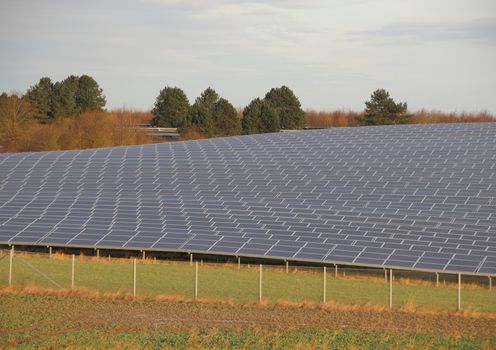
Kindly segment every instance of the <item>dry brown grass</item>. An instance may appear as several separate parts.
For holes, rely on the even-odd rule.
[[[347,127],[358,126],[360,125],[359,118],[364,113],[358,112],[341,110],[333,111],[323,111],[308,110],[306,113],[307,126],[310,127],[322,128],[337,127]]]
[[[83,298],[101,300],[122,300],[127,301],[158,302],[181,303],[189,303],[236,306],[237,305],[243,306],[244,304],[237,304],[231,300],[212,298],[199,298],[196,300],[179,295],[167,295],[163,294],[152,297],[148,297],[140,295],[135,296],[131,293],[119,291],[115,292],[101,292],[82,287],[78,287],[73,289],[63,288],[57,289],[49,288],[45,288],[33,285],[27,285],[25,286],[9,286],[0,288],[0,295],[6,294],[21,295],[52,296],[74,298]],[[247,305],[255,305],[257,304],[245,304]]]
[[[496,117],[487,111],[483,111],[470,113],[466,112],[455,112],[447,113],[439,111],[430,111],[423,109],[412,114],[409,124],[422,124],[445,123],[461,123],[484,122],[496,122]],[[324,128],[335,127],[352,127],[361,125],[360,119],[363,115],[363,112],[347,111],[342,110],[332,111],[318,111],[310,110],[306,112],[307,114],[307,126],[310,127]]]
[[[182,130],[181,135],[181,140],[187,141],[190,140],[194,140],[203,139],[207,138],[201,131],[197,126],[193,125]]]
[[[412,115],[411,124],[438,123],[462,123],[485,122],[496,122],[496,117],[487,111],[483,111],[471,113],[464,112],[458,113],[454,112],[450,113],[446,113],[439,111],[435,111],[421,110]]]
[[[139,112],[120,109],[108,112],[102,111],[86,112],[81,115],[56,119],[46,124],[40,123],[33,119],[24,124],[22,131],[19,135],[18,142],[5,149],[5,151],[17,152],[30,151],[48,151],[95,148],[144,144],[153,142],[144,131],[138,127],[150,119],[150,112]]]
[[[480,318],[496,320],[496,313],[488,312],[481,312],[473,308],[469,305],[461,311],[452,311],[434,307],[424,308],[418,308],[412,301],[398,308],[391,309],[387,306],[369,303],[348,304],[331,301],[324,303],[309,302],[309,301],[298,302],[280,299],[274,302],[267,300],[259,302],[237,303],[232,300],[219,299],[215,298],[199,298],[196,300],[178,295],[160,295],[152,297],[147,297],[138,295],[134,297],[131,293],[117,292],[101,292],[79,287],[72,289],[60,289],[44,288],[32,285],[25,286],[11,286],[0,288],[0,297],[3,295],[25,295],[59,297],[68,298],[82,298],[98,300],[117,301],[161,302],[183,304],[217,305],[222,306],[245,308],[253,308],[272,309],[282,308],[316,310],[321,310],[329,312],[340,312],[395,313],[425,315],[455,315],[467,318]]]
[[[34,289],[18,290],[0,289],[0,312],[8,322],[0,324],[0,335],[11,347],[34,344],[75,334],[73,341],[78,342],[85,336],[95,336],[94,330],[102,331],[105,339],[118,335],[126,335],[124,341],[127,346],[133,335],[160,334],[187,334],[186,343],[182,348],[201,348],[205,346],[207,338],[212,337],[214,348],[230,348],[234,345],[225,338],[218,338],[223,334],[252,334],[245,344],[251,344],[250,348],[287,348],[283,340],[295,332],[303,332],[290,348],[311,349],[331,345],[346,349],[352,339],[350,331],[358,335],[371,334],[371,338],[361,337],[352,344],[367,344],[373,338],[381,337],[384,343],[390,337],[400,336],[414,340],[420,335],[427,336],[408,344],[430,344],[429,339],[435,336],[486,339],[494,336],[496,325],[495,315],[473,313],[469,311],[461,313],[443,311],[439,312],[418,310],[411,305],[402,309],[390,309],[373,305],[344,305],[336,303],[317,304],[288,302],[281,300],[276,303],[255,303],[239,305],[204,301],[196,302],[168,296],[161,300],[145,299],[133,299],[123,294],[105,295],[110,299],[106,299],[101,295],[89,294],[85,291],[76,292],[72,291],[60,296],[52,291],[42,291]],[[325,341],[314,341],[323,332],[327,332]],[[402,340],[395,348],[408,348]],[[173,341],[165,347],[175,348],[179,345]],[[136,341],[132,344],[146,346],[143,342]],[[91,296],[81,298],[80,293]],[[495,343],[487,340],[486,344]]]

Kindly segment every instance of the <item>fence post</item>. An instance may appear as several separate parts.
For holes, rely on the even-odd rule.
[[[71,289],[74,289],[75,283],[75,256],[73,253],[72,258],[71,276]]]
[[[460,311],[461,309],[461,273],[458,273],[458,285],[457,302],[457,310]]]
[[[136,295],[136,276],[137,272],[136,259],[135,257],[133,260],[133,297],[137,296]]]
[[[324,266],[323,269],[323,303],[326,303],[327,295],[327,291],[326,274],[326,266]]]
[[[389,307],[392,308],[393,306],[393,270],[391,269],[390,268],[389,286]]]
[[[12,270],[13,262],[14,250],[14,246],[12,246],[10,251],[9,262],[9,286],[12,285]]]
[[[262,264],[260,264],[259,269],[259,302],[262,302]]]
[[[194,295],[194,299],[197,300],[198,298],[198,261],[196,261],[195,264],[195,284]]]

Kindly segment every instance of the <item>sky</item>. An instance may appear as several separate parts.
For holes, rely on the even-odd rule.
[[[253,98],[262,97],[273,87],[285,85],[291,88],[298,97],[304,109],[329,110],[361,110],[373,91],[379,88],[387,89],[396,101],[406,101],[411,111],[423,109],[451,112],[496,111],[496,1],[492,0],[245,0],[233,1],[221,0],[0,0],[0,92],[25,91],[46,75],[57,82],[72,74],[92,76],[103,89],[108,109],[123,107],[144,110],[152,108],[159,91],[167,85],[183,88],[191,103],[209,85],[236,107],[246,106]]]

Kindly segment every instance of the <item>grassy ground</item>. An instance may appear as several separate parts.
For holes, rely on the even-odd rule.
[[[237,265],[202,265],[199,269],[199,298],[229,300],[237,303],[258,302],[259,273],[258,266],[249,267],[244,265],[238,270]],[[263,298],[267,301],[285,300],[290,301],[320,303],[323,297],[323,274],[321,269],[313,269],[291,268],[288,274],[284,269],[264,267],[263,278]],[[154,297],[160,295],[179,296],[183,298],[194,298],[195,268],[186,262],[178,263],[155,263],[151,261],[144,263],[138,259],[137,272],[137,294],[146,297]],[[99,261],[76,257],[75,270],[75,286],[103,292],[114,292],[131,293],[133,289],[133,267],[132,260],[113,260],[109,262],[102,257]],[[13,266],[13,284],[19,286],[37,286],[47,288],[69,288],[71,281],[71,259],[66,256],[54,256],[51,260],[44,256],[19,254],[14,257]],[[457,294],[456,285],[451,284],[436,286],[431,283],[404,278],[396,278],[393,285],[393,303],[396,308],[405,305],[417,308],[433,308],[455,310],[457,305]],[[334,274],[331,270],[327,275],[327,299],[340,303],[388,305],[389,285],[384,282],[384,277],[343,277],[341,271],[338,278],[334,278]],[[464,284],[462,291],[462,308],[496,313],[496,290],[491,291],[487,288]],[[8,257],[4,257],[0,262],[0,285],[8,285]]]
[[[132,300],[123,295],[104,296],[80,291],[3,288],[0,292],[0,348],[30,349],[35,348],[77,348],[92,349],[101,348],[138,349],[355,349],[496,349],[496,313],[458,313],[450,311],[421,311],[404,308],[390,310],[386,307],[374,306],[355,306],[330,303],[318,305],[281,303],[277,304],[252,303],[240,305],[217,302],[208,303],[181,301],[156,301]]]

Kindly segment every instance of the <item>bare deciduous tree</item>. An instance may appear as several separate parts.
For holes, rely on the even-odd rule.
[[[0,98],[0,145],[4,147],[7,150],[15,150],[19,144],[28,125],[33,120],[33,111],[28,101],[15,94],[8,96],[4,94]]]

